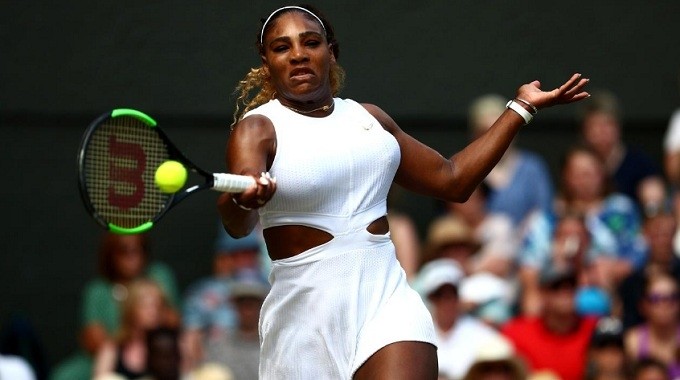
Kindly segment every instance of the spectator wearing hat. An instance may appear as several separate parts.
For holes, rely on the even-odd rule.
[[[623,338],[623,328],[620,320],[612,317],[604,317],[599,320],[597,324],[590,343],[587,368],[587,380],[626,380],[629,372],[628,363],[625,352]]]
[[[442,258],[448,258],[456,261],[465,274],[470,274],[473,270],[473,266],[472,257],[477,253],[481,246],[478,240],[474,237],[472,229],[464,219],[454,215],[446,215],[436,219],[429,225],[425,245],[425,251],[423,257],[423,263]]]
[[[575,305],[575,300],[577,277],[573,269],[566,268],[558,269],[552,267],[542,272],[539,279],[542,309],[538,316],[523,316],[512,319],[502,328],[502,333],[512,341],[519,354],[525,359],[531,371],[548,370],[554,372],[563,380],[582,380],[585,374],[585,366],[589,344],[597,319],[591,316],[582,316],[577,313]]]
[[[235,274],[242,270],[261,271],[260,256],[261,252],[264,248],[264,242],[259,232],[255,231],[245,237],[238,239],[233,238],[226,233],[220,224],[214,248],[213,271],[212,275],[200,280],[189,286],[184,300],[183,315],[185,351],[184,356],[186,360],[187,369],[193,368],[202,361],[203,348],[208,340],[217,339],[231,329],[237,327],[237,314],[231,299],[231,290]]]
[[[512,302],[514,299],[513,288],[509,286],[507,281],[491,273],[485,272],[479,272],[465,278],[460,282],[459,293],[460,300],[465,310],[471,315],[477,318],[488,325],[498,329],[508,321],[512,315]]]
[[[448,258],[439,258],[424,265],[419,272],[414,283],[414,287],[425,301],[432,315],[437,335],[436,340],[440,376],[446,379],[458,379],[463,377],[474,361],[478,345],[485,340],[500,336],[497,332],[493,329],[471,316],[461,314],[458,292],[459,285],[465,274],[456,260]]]
[[[505,338],[500,336],[485,341],[478,349],[476,353],[474,362],[468,371],[463,380],[526,380],[526,375],[524,365],[520,358],[516,355],[512,344]]]
[[[259,335],[258,326],[261,306],[270,289],[269,285],[257,272],[249,271],[242,271],[237,274],[237,278],[233,283],[231,289],[231,299],[237,313],[238,324],[225,335],[219,339],[211,341],[206,350],[206,361],[227,366],[233,373],[235,379],[244,380],[257,380],[259,363]]]

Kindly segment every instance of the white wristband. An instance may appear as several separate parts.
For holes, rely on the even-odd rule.
[[[506,104],[506,108],[512,109],[514,111],[518,114],[524,119],[525,123],[525,125],[530,123],[533,119],[533,115],[522,106],[513,100],[511,100]]]

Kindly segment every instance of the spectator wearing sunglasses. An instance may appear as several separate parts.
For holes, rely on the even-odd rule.
[[[675,251],[673,241],[677,226],[677,222],[672,213],[663,209],[654,214],[647,215],[643,223],[642,232],[647,245],[646,260],[645,264],[625,279],[618,289],[618,295],[623,307],[623,319],[624,331],[645,321],[638,307],[644,295],[645,283],[649,277],[661,273],[670,273],[675,279],[680,279],[680,258]]]
[[[647,358],[653,358],[662,362],[667,366],[671,376],[674,379],[680,376],[680,359],[677,354],[680,349],[680,295],[677,280],[669,274],[659,273],[647,279],[644,296],[640,304],[641,313],[646,318],[644,323],[629,330],[625,336],[625,346],[628,356],[633,360],[639,360]]]

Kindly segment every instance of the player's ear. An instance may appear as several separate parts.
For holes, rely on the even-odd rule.
[[[335,64],[336,63],[336,59],[335,55],[333,51],[333,44],[328,44],[328,47],[330,55],[330,59],[331,63]]]
[[[261,54],[262,68],[266,76],[269,77],[270,74],[269,67],[268,63],[265,56]]]

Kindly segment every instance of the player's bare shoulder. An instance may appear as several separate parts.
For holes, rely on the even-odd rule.
[[[377,106],[373,104],[367,103],[360,103],[372,116],[378,120],[385,130],[389,132],[393,135],[400,131],[400,129],[397,124],[384,110]]]
[[[260,152],[268,157],[267,161],[270,162],[275,154],[277,142],[275,130],[273,123],[269,118],[263,115],[253,114],[242,119],[232,127],[228,142],[228,148],[230,152],[243,152],[247,151],[256,152]]]
[[[250,139],[258,137],[262,139],[275,138],[275,130],[272,121],[266,116],[258,114],[252,114],[238,121],[231,129],[231,135],[235,138],[248,138]]]

